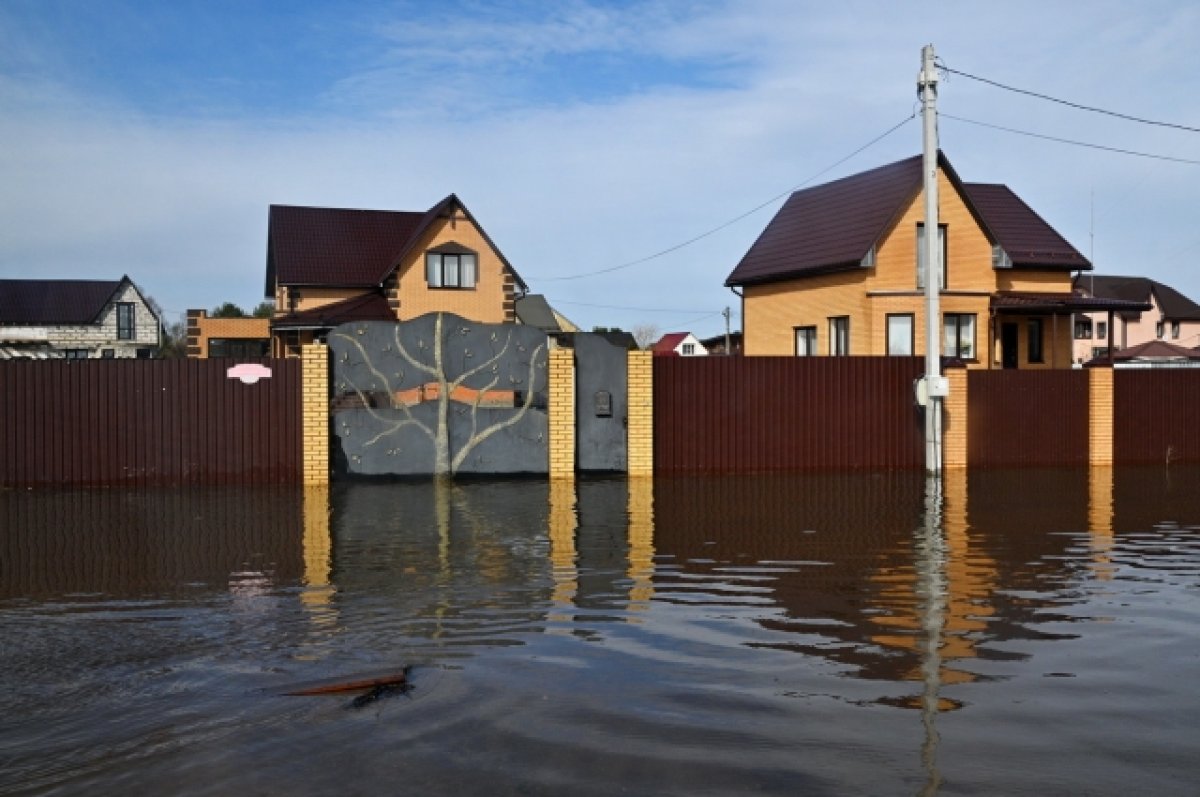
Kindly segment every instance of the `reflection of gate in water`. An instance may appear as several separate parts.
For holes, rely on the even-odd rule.
[[[449,313],[432,313],[404,323],[359,322],[338,326],[327,337],[334,358],[332,422],[339,443],[334,454],[338,472],[365,475],[444,475],[456,473],[546,473],[548,468],[547,441],[547,335],[535,327],[509,324],[479,324]]]

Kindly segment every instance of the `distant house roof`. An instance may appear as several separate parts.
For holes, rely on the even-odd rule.
[[[265,295],[273,296],[276,285],[361,288],[381,285],[416,244],[421,235],[439,218],[459,209],[471,220],[511,273],[522,291],[528,287],[455,194],[451,194],[425,212],[346,209],[273,205],[269,207],[267,261]]]
[[[131,283],[126,275],[119,280],[30,280],[10,279],[0,280],[0,324],[11,325],[84,325],[94,323],[111,300],[126,285]]]
[[[549,332],[563,331],[555,314],[543,295],[537,294],[528,294],[518,298],[515,303],[515,312],[519,322]]]
[[[990,302],[991,308],[1000,309],[1007,313],[1045,313],[1062,314],[1095,311],[1138,312],[1150,309],[1150,303],[1123,299],[1089,297],[1074,293],[1028,292],[1003,291],[992,296]]]
[[[1145,277],[1138,277],[1107,275],[1088,275],[1075,278],[1075,288],[1098,298],[1121,299],[1148,303],[1152,293],[1165,318],[1169,320],[1184,321],[1200,321],[1200,305],[1167,285]]]
[[[1112,361],[1120,363],[1139,362],[1200,361],[1200,349],[1183,347],[1163,340],[1152,340],[1135,346],[1113,352],[1111,356]],[[1109,361],[1109,354],[1104,354],[1093,359],[1090,364],[1101,364]]]
[[[271,320],[271,329],[330,329],[340,324],[361,321],[381,321],[396,322],[395,312],[389,307],[386,297],[379,293],[367,293],[326,305],[277,317]]]
[[[922,190],[922,156],[916,156],[792,194],[727,278],[726,286],[755,284],[858,268]],[[1091,264],[1005,185],[963,184],[945,155],[939,152],[938,161],[943,173],[958,190],[972,213],[991,241],[1004,249],[1015,268],[1091,269]]]
[[[651,351],[656,354],[674,354],[676,349],[683,341],[687,337],[689,333],[684,332],[680,333],[669,333],[665,334],[656,342],[651,347]]]

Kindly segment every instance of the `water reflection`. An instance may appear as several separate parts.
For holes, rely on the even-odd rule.
[[[818,474],[668,479],[491,480],[449,484],[352,482],[323,489],[0,493],[0,766],[0,791],[115,791],[134,772],[145,791],[329,793],[351,769],[361,792],[393,791],[398,771],[416,792],[733,793],[937,793],[952,781],[959,791],[1019,793],[1144,790],[1167,794],[1186,779],[1196,742],[1194,627],[1200,620],[1200,469],[948,472],[939,485],[918,474]],[[279,701],[279,684],[415,664],[413,694],[350,717],[337,703]],[[218,773],[204,789],[189,779],[196,770]]]

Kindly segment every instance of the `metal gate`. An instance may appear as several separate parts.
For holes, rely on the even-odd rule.
[[[335,472],[341,474],[405,476],[467,474],[542,473],[548,472],[547,363],[548,338],[544,332],[532,326],[508,324],[480,324],[449,313],[432,313],[404,323],[358,322],[337,326],[326,339],[334,358],[332,418],[337,444],[333,445]]]

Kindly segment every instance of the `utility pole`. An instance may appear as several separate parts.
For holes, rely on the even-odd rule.
[[[942,469],[942,400],[948,393],[947,380],[941,375],[939,334],[940,323],[939,295],[941,275],[941,254],[938,201],[938,154],[936,101],[937,81],[934,48],[931,44],[922,48],[922,65],[918,80],[918,91],[922,104],[923,151],[924,227],[926,336],[924,389],[919,392],[925,397],[926,472],[930,474],[940,474]]]
[[[731,347],[730,322],[731,313],[730,309],[727,305],[722,313],[725,320],[725,354],[728,356],[732,354]]]

